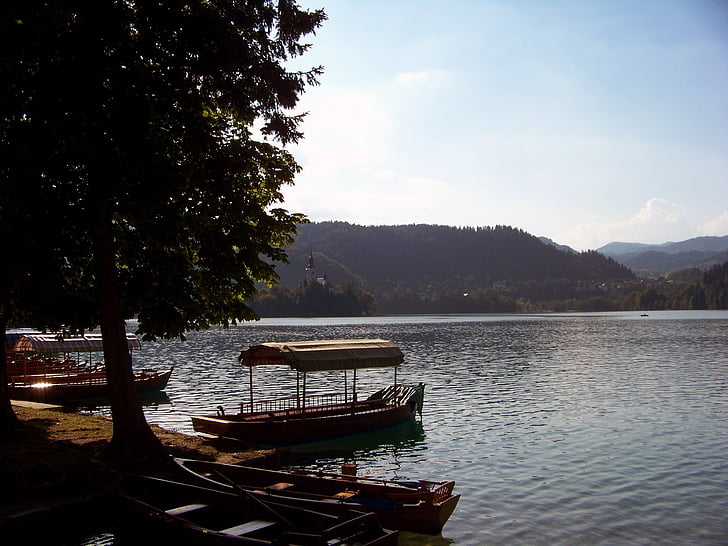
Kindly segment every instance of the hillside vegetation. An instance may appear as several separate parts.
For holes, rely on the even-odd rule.
[[[449,312],[511,312],[541,307],[543,302],[577,297],[583,299],[602,295],[605,283],[623,283],[634,279],[633,273],[621,264],[596,252],[577,253],[560,250],[519,229],[503,226],[476,228],[459,228],[429,225],[373,226],[365,227],[342,222],[302,224],[294,244],[286,249],[290,264],[276,268],[282,280],[279,286],[271,290],[263,289],[253,306],[261,316],[308,315],[332,315]],[[324,287],[320,281],[308,282],[306,268],[312,257],[315,267],[314,277],[327,279]]]
[[[324,222],[301,225],[293,245],[287,249],[290,265],[278,268],[282,284],[290,289],[296,287],[303,278],[309,254],[313,254],[318,275],[326,274],[334,283],[358,282],[366,289],[378,292],[399,284],[414,290],[420,290],[433,283],[459,286],[464,289],[489,286],[502,281],[541,280],[545,278],[600,281],[632,279],[634,274],[621,264],[596,252],[576,253],[564,252],[519,229],[503,226],[475,228],[460,228],[432,225],[360,226],[342,222]]]
[[[277,268],[282,282],[273,289],[262,288],[258,297],[251,303],[259,316],[348,316],[377,314],[525,312],[578,310],[587,311],[679,309],[722,309],[727,307],[728,264],[717,266],[706,272],[696,269],[681,271],[656,280],[640,279],[629,269],[611,258],[594,251],[581,253],[555,247],[521,230],[505,226],[471,228],[419,225],[363,227],[342,222],[302,224],[294,244],[286,249],[291,263]],[[312,258],[315,269],[309,273],[306,269]]]

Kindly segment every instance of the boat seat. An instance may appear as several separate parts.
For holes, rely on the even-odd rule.
[[[255,532],[272,526],[276,524],[275,522],[263,520],[254,520],[221,530],[220,533],[235,536],[241,536]]]
[[[333,495],[333,497],[341,500],[345,500],[350,498],[356,495],[358,493],[355,491],[349,491],[347,490]]]
[[[278,491],[287,489],[294,486],[294,484],[290,483],[283,482],[279,482],[269,486],[265,489],[271,490],[275,490]]]
[[[168,515],[178,516],[194,511],[204,508],[208,506],[207,504],[189,504],[169,509],[165,511]]]

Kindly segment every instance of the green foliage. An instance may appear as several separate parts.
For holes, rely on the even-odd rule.
[[[293,288],[301,280],[301,264],[305,264],[311,249],[315,250],[317,266],[337,280],[355,280],[379,296],[401,284],[416,292],[425,292],[427,283],[457,285],[464,289],[488,286],[501,281],[539,281],[547,278],[558,279],[602,281],[635,278],[631,271],[613,260],[595,252],[577,253],[564,252],[519,229],[503,226],[472,228],[460,228],[430,225],[361,226],[340,222],[323,222],[302,225],[294,244],[287,249],[292,265],[278,268],[283,284]]]
[[[24,1],[6,4],[0,23],[1,48],[2,182],[0,221],[4,233],[17,237],[8,256],[17,267],[2,274],[9,287],[0,298],[5,313],[31,313],[35,323],[58,321],[97,324],[91,287],[98,281],[92,259],[100,226],[111,221],[124,316],[138,315],[140,329],[148,338],[181,336],[184,331],[256,316],[245,302],[254,293],[254,281],[273,283],[277,278],[272,262],[286,260],[285,250],[303,217],[275,207],[283,185],[291,184],[299,168],[291,154],[263,139],[267,136],[284,144],[299,140],[302,115],[290,115],[306,85],[315,84],[321,67],[298,73],[287,70],[284,64],[309,48],[300,41],[326,18],[322,11],[301,11],[293,1],[166,1],[102,0],[84,3]],[[33,305],[25,295],[32,286],[42,295]]]
[[[706,308],[711,309],[728,309],[728,261],[720,265],[716,265],[705,273],[703,280],[704,295]]]
[[[574,253],[564,252],[544,244],[521,230],[505,227],[465,229],[436,226],[395,226],[363,227],[341,222],[302,225],[294,245],[287,249],[292,264],[278,267],[283,283],[291,287],[299,283],[312,248],[318,268],[336,282],[351,282],[371,293],[376,300],[376,312],[382,314],[423,313],[479,313],[565,311],[599,311],[726,308],[723,269],[717,267],[704,277],[700,270],[675,272],[668,278],[653,280],[638,279],[628,270],[615,261],[596,252]],[[301,314],[294,306],[282,304],[285,298],[273,306],[255,306],[262,316]]]
[[[374,314],[377,306],[373,295],[367,292],[359,290],[356,286],[350,283],[335,287],[323,286],[316,281],[302,283],[296,290],[289,290],[283,287],[275,287],[268,290],[264,289],[251,305],[258,314],[266,317],[289,316],[366,316]]]
[[[144,338],[183,336],[185,331],[256,317],[245,301],[255,293],[255,281],[272,282],[277,278],[272,262],[286,260],[285,250],[303,217],[278,208],[281,187],[292,182],[299,169],[291,154],[267,141],[268,137],[284,145],[299,140],[302,114],[290,115],[306,85],[315,84],[321,68],[296,73],[284,66],[309,48],[299,40],[314,31],[326,17],[322,11],[301,11],[294,0],[189,0],[99,0],[88,2],[7,1],[0,16],[0,222],[3,235],[14,239],[3,258],[14,263],[0,274],[0,327],[9,321],[42,325],[101,325],[114,424],[112,446],[122,461],[161,455],[161,445],[147,425],[133,385],[131,363],[125,341],[123,319],[136,315]],[[0,388],[0,403],[9,408],[6,394]]]

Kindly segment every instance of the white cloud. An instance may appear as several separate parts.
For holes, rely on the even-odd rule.
[[[396,75],[395,84],[402,88],[417,86],[423,86],[434,87],[438,89],[452,81],[452,76],[448,71],[440,69],[431,69],[413,72],[403,72]]]
[[[728,235],[728,211],[724,211],[721,215],[707,222],[699,228],[701,232],[708,235],[721,236]]]
[[[678,222],[680,215],[680,210],[678,205],[674,203],[670,203],[666,200],[661,198],[654,198],[649,200],[643,208],[633,217],[624,224],[630,226],[638,226],[650,224],[654,225],[667,224],[674,224]]]
[[[385,162],[388,157],[389,149],[388,143],[392,128],[392,124],[385,101],[375,91],[347,91],[334,94],[319,95],[305,105],[311,114],[306,118],[303,127],[305,138],[292,151],[304,169],[305,177],[318,177],[334,175],[349,167],[357,167]]]
[[[581,250],[597,248],[613,241],[647,243],[654,244],[686,239],[697,235],[695,229],[689,225],[683,217],[680,205],[661,198],[652,198],[636,213],[631,217],[621,220],[614,221],[598,218],[580,224],[569,230],[555,235],[554,240]]]
[[[440,180],[429,178],[417,177],[413,177],[407,180],[406,184],[410,191],[420,193],[424,192],[429,193],[433,193],[444,192],[447,188],[447,184]]]
[[[374,178],[378,180],[394,180],[397,176],[397,172],[393,170],[389,169],[367,169],[363,169],[363,173],[370,175]]]
[[[448,185],[441,180],[423,177],[404,177],[393,171],[370,169],[349,169],[344,183],[329,183],[326,188],[316,183],[297,182],[295,186],[284,190],[288,209],[304,211],[313,221],[332,220],[341,220],[368,225],[415,223],[436,221],[427,216],[431,210],[439,210],[460,205],[448,202]]]
[[[427,83],[430,79],[430,74],[425,71],[419,72],[401,73],[397,75],[396,80],[397,84]]]

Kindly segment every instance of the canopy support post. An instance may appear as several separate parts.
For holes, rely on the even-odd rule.
[[[394,370],[394,381],[395,405],[398,405],[398,401],[399,395],[398,397],[399,392],[397,388],[397,368],[395,365]]]
[[[307,375],[304,371],[303,376],[303,403],[302,410],[305,414],[306,404],[306,379]]]
[[[353,371],[353,386],[352,393],[353,397],[352,400],[354,403],[357,402],[356,380],[357,372],[356,367]]]
[[[253,386],[253,368],[251,365],[249,368],[249,382],[250,404],[250,411],[252,414],[254,407]]]

